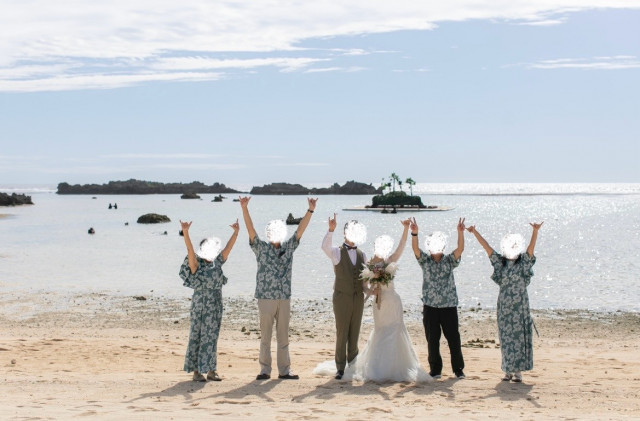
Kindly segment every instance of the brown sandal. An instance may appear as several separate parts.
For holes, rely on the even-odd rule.
[[[209,371],[206,378],[207,380],[216,381],[220,381],[223,379],[221,379],[216,371]]]

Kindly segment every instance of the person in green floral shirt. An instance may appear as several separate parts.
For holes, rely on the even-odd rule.
[[[501,248],[502,254],[498,254],[479,233],[473,225],[467,229],[475,236],[488,255],[494,270],[491,278],[499,287],[499,294],[497,302],[497,318],[502,359],[501,367],[504,372],[503,381],[523,382],[521,372],[533,369],[533,321],[531,316],[527,289],[533,275],[532,267],[536,261],[534,250],[537,239],[538,232],[543,223],[531,223],[533,231],[529,245],[524,253],[522,253],[523,246],[518,245],[524,242],[521,236],[508,235],[503,239]]]
[[[444,334],[449,346],[451,358],[451,367],[457,379],[464,379],[464,360],[462,355],[457,306],[458,298],[453,271],[459,264],[464,248],[464,218],[459,219],[457,226],[457,247],[451,254],[443,254],[446,244],[446,236],[440,232],[435,232],[427,238],[425,244],[429,254],[422,251],[418,244],[418,225],[413,217],[411,224],[412,245],[414,254],[423,271],[422,297],[423,305],[423,323],[428,346],[428,360],[430,368],[429,375],[435,379],[440,378],[443,364],[439,348],[441,335]]]
[[[192,223],[180,221],[183,234],[188,253],[178,273],[183,280],[185,286],[194,289],[191,304],[189,341],[185,358],[184,371],[193,372],[193,381],[222,380],[217,372],[217,343],[220,330],[223,308],[221,289],[227,283],[227,279],[222,270],[222,266],[226,261],[231,250],[237,238],[239,227],[238,221],[231,225],[233,232],[224,249],[220,252],[220,241],[216,238],[209,238],[202,240],[198,253],[195,252],[189,235],[189,230]],[[206,379],[202,373],[207,373]]]
[[[256,255],[257,267],[255,297],[258,301],[261,335],[259,362],[260,366],[260,372],[256,379],[265,380],[270,378],[272,361],[271,352],[271,341],[274,321],[276,325],[277,353],[277,365],[280,379],[298,379],[299,376],[291,372],[289,350],[289,332],[291,283],[293,254],[299,244],[301,238],[309,223],[316,206],[317,199],[308,198],[308,210],[300,222],[297,231],[286,241],[286,226],[283,221],[279,220],[272,221],[267,225],[266,232],[267,241],[260,239],[255,230],[248,208],[250,197],[240,197],[239,199],[249,236],[250,246]]]

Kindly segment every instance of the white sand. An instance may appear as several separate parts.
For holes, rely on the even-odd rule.
[[[0,419],[67,419],[81,417],[112,419],[188,419],[206,416],[222,416],[226,419],[413,419],[428,417],[477,420],[551,419],[610,420],[640,419],[640,316],[636,313],[536,312],[536,323],[542,337],[534,339],[534,371],[524,373],[524,384],[501,382],[500,351],[495,342],[497,331],[494,311],[461,311],[461,327],[467,379],[457,382],[450,373],[446,341],[441,344],[445,367],[442,379],[430,384],[353,383],[312,376],[315,364],[333,357],[334,331],[329,302],[294,302],[290,346],[293,370],[301,376],[300,381],[271,380],[257,383],[259,337],[255,301],[228,300],[219,347],[219,369],[223,382],[194,383],[182,369],[188,333],[188,300],[147,300],[93,295],[78,297],[65,308],[50,305],[41,297],[16,300],[4,296],[0,303],[0,366],[3,372],[0,387]],[[426,343],[418,309],[408,309],[405,319],[423,366],[427,366]],[[361,348],[371,328],[371,322],[363,324]]]

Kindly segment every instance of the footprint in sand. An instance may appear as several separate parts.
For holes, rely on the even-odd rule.
[[[379,412],[386,413],[391,413],[391,410],[384,409],[375,407],[368,407],[370,408],[366,408],[365,410],[371,413]]]

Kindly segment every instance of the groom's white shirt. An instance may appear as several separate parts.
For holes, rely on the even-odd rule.
[[[323,240],[322,245],[322,249],[325,253],[331,260],[334,266],[339,264],[341,258],[340,249],[339,247],[332,247],[332,232],[328,231]],[[355,265],[357,260],[357,254],[355,249],[350,249],[352,250],[347,250],[347,252],[353,265]],[[366,256],[363,251],[363,259],[365,262],[367,261]]]

